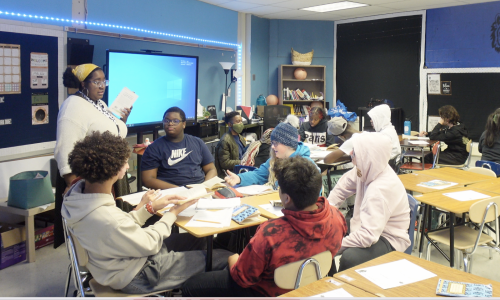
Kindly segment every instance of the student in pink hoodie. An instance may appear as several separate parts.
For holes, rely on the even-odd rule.
[[[343,239],[341,248],[337,254],[342,254],[339,267],[339,272],[395,250],[403,252],[410,246],[408,231],[410,220],[410,210],[407,195],[404,187],[400,180],[388,164],[390,157],[391,144],[389,138],[380,133],[363,133],[353,137],[353,149],[351,153],[352,161],[355,167],[341,178],[328,197],[329,202],[337,207],[351,195],[356,194],[353,216],[350,225],[350,234]]]

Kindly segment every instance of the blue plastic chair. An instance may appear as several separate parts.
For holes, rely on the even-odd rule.
[[[233,170],[234,173],[237,174],[238,174],[255,170],[256,169],[257,169],[256,167],[241,165],[236,165]]]
[[[500,164],[495,162],[479,160],[478,162],[477,160],[475,166],[478,167],[487,168],[493,171],[497,176],[498,178],[500,175]]]
[[[410,210],[410,223],[408,231],[410,242],[411,240],[411,245],[404,251],[405,253],[411,255],[414,244],[415,223],[417,214],[418,214],[418,208],[419,206],[417,202],[413,196],[407,193]]]

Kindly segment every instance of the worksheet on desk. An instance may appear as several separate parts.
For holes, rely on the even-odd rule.
[[[459,201],[469,201],[483,199],[490,198],[491,196],[484,194],[471,190],[468,190],[464,191],[449,193],[444,193],[443,195]]]
[[[283,207],[276,207],[271,204],[263,204],[258,206],[273,214],[279,217],[284,216],[284,215],[282,212]]]
[[[342,288],[340,288],[335,290],[312,296],[310,297],[318,297],[333,298],[342,297],[340,298],[350,297],[354,297]]]
[[[370,281],[383,289],[387,289],[401,286],[424,280],[437,276],[437,275],[405,259],[400,260],[371,267],[356,270],[356,272]]]

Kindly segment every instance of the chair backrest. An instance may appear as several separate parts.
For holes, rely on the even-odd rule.
[[[476,161],[476,162],[475,166],[478,167],[487,168],[493,171],[494,171],[498,178],[499,175],[500,177],[500,164],[495,162],[480,160],[481,161]]]
[[[468,156],[466,162],[464,163],[465,167],[465,168],[469,168],[470,160],[471,160],[472,150],[472,141],[470,138],[466,145],[466,151],[468,152]]]
[[[439,141],[435,143],[432,148],[433,157],[433,161],[432,168],[436,168],[435,167],[437,163],[439,158],[440,148],[440,143]]]
[[[303,286],[316,281],[327,275],[331,267],[333,258],[331,252],[328,250],[315,255],[310,258],[284,265],[277,268],[274,273],[274,281],[277,286],[283,289],[295,289],[301,286]]]
[[[486,168],[478,167],[471,167],[473,168],[469,168],[467,171],[475,173],[489,176],[497,178],[496,177],[498,176],[491,170]]]
[[[77,288],[81,296],[84,297],[85,295],[85,289],[83,285],[83,280],[80,275],[81,271],[80,267],[84,267],[88,262],[88,254],[74,237],[68,228],[66,219],[63,217],[62,219],[65,238],[67,250],[69,255],[72,266],[73,276],[74,281]]]
[[[291,113],[291,108],[287,106],[283,105],[271,105],[269,106],[264,106],[263,131],[264,129],[264,131],[270,128],[274,128],[281,122],[285,120],[287,116]]]
[[[411,255],[414,243],[414,239],[415,225],[416,217],[418,210],[418,203],[412,195],[408,194],[407,194],[410,210],[410,222],[408,231],[409,237],[411,244],[405,251],[406,254],[410,254]]]
[[[471,221],[477,223],[481,223],[484,217],[486,223],[493,221],[498,218],[500,211],[500,196],[497,196],[479,201],[471,205],[469,212],[469,217]],[[498,209],[496,213],[495,212],[494,205],[489,209],[487,215],[485,216],[485,211],[490,203],[496,203]]]

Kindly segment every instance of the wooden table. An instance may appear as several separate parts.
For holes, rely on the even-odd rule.
[[[400,143],[402,155],[404,157],[416,157],[422,160],[422,170],[424,170],[424,165],[423,161],[426,154],[425,148],[428,147],[430,148],[433,144],[437,142],[436,140],[422,139],[414,139],[416,138],[408,139],[404,139],[400,138]],[[421,141],[426,143],[424,144],[411,144],[410,141]],[[414,149],[418,149],[416,150],[406,150],[410,148]]]
[[[415,172],[418,174],[423,174],[432,176],[437,178],[441,180],[453,182],[464,185],[467,185],[489,180],[493,179],[491,176],[479,174],[472,172],[462,170],[449,167],[444,167],[440,168],[431,169],[423,171]]]
[[[280,200],[277,190],[276,192],[270,193],[269,194],[252,196],[241,198],[241,203],[243,204],[247,204],[255,207],[259,209],[260,214],[266,218],[271,219],[279,218],[280,217],[268,211],[261,207],[260,206],[260,205],[265,204],[270,204],[269,200]]]
[[[334,275],[335,279],[342,281],[373,294],[388,297],[439,297],[436,293],[437,284],[439,279],[443,279],[455,281],[483,284],[492,284],[493,288],[493,297],[500,297],[500,282],[495,281],[454,269],[429,261],[418,258],[401,252],[394,251],[377,258]],[[355,270],[400,260],[405,259],[437,275],[437,276],[418,282],[384,290],[359,274]],[[343,275],[347,276],[352,279],[350,281],[343,277]]]
[[[496,193],[469,187],[464,187],[452,189],[442,190],[435,192],[416,196],[415,199],[425,204],[424,208],[422,224],[421,236],[419,248],[419,257],[422,257],[424,236],[427,237],[427,233],[425,232],[426,224],[428,229],[430,230],[431,223],[430,212],[430,206],[435,207],[450,212],[450,254],[449,258],[439,247],[436,247],[440,253],[448,259],[450,263],[450,267],[454,267],[454,228],[455,214],[464,214],[468,212],[472,204],[485,199],[466,201],[459,201],[443,195],[445,193],[457,192],[469,190],[475,191],[492,197],[496,196],[500,196],[500,193]]]
[[[24,216],[25,220],[26,235],[27,261],[30,263],[35,262],[35,231],[34,216],[40,213],[52,210],[55,208],[55,203],[51,203],[48,207],[44,209],[40,207],[36,207],[29,209],[23,209],[12,207],[7,205],[7,198],[3,198],[5,199],[0,199],[0,212],[4,212],[22,216]]]
[[[438,180],[439,178],[430,175],[422,174],[424,172],[418,171],[420,172],[416,172],[408,174],[404,174],[398,175],[406,190],[413,192],[417,192],[423,194],[437,192],[435,191],[442,191],[422,186],[418,186],[418,184],[434,180]],[[453,186],[442,189],[442,190],[446,190],[464,186],[462,183],[457,185]]]
[[[298,297],[305,298],[342,288],[350,294],[355,297],[376,297],[376,295],[372,294],[352,285],[338,280],[331,277],[326,277],[322,279],[279,296],[280,297]],[[332,280],[334,283],[328,281]]]
[[[476,189],[488,191],[498,193],[500,193],[500,178],[494,178],[496,179],[492,179],[485,181],[481,181],[483,182],[473,184],[468,186],[468,187]]]

